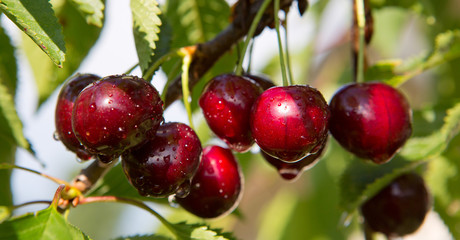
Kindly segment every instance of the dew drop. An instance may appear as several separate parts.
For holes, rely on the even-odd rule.
[[[225,106],[224,105],[222,101],[220,100],[219,100],[216,105],[216,109],[220,110],[224,109]]]
[[[83,161],[84,160],[80,159],[77,155],[76,158],[75,158],[78,163],[82,163]]]
[[[96,110],[96,105],[97,104],[94,103],[90,104],[89,109],[90,112],[95,112]]]
[[[178,208],[179,206],[179,204],[177,203],[175,195],[174,194],[169,196],[168,197],[168,202],[170,206],[174,208]]]
[[[190,181],[186,181],[180,185],[175,194],[175,196],[180,198],[184,198],[190,193],[191,183]]]
[[[278,171],[278,172],[283,179],[288,180],[292,180],[296,178],[299,174],[301,172],[297,169],[287,168],[280,168]]]
[[[59,134],[55,131],[53,134],[53,139],[56,141],[60,141]]]

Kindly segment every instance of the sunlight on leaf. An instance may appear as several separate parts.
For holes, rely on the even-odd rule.
[[[61,67],[65,59],[65,54],[66,50],[61,26],[58,22],[51,5],[48,0],[23,0],[19,1],[15,0],[2,0],[0,3],[0,10],[17,25],[19,29],[28,35],[39,47],[43,51],[48,55],[57,66]]]
[[[88,24],[94,25],[98,27],[102,27],[103,23],[104,13],[103,14],[104,8],[104,2],[101,0],[70,0],[75,4],[76,4],[78,9],[85,17]]]

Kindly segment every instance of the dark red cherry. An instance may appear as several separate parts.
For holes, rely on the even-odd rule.
[[[273,157],[261,150],[261,154],[267,162],[277,169],[280,176],[284,179],[288,181],[295,181],[303,172],[308,170],[315,166],[320,159],[322,153],[326,145],[327,137],[323,144],[321,144],[321,148],[316,152],[307,156],[296,162],[291,162],[293,163],[283,161]]]
[[[238,152],[245,152],[253,145],[254,141],[250,132],[249,117],[251,108],[256,98],[260,95],[262,91],[261,87],[250,79],[230,74],[225,74],[213,78],[206,86],[199,100],[199,103],[208,124],[212,131],[220,138],[227,143],[229,147]]]
[[[287,162],[294,162],[299,160],[310,154],[317,152],[327,136],[328,132],[329,109],[321,93],[312,87],[304,85],[295,85],[297,86],[277,87],[272,87],[261,94],[254,104],[252,111],[250,120],[252,133],[255,140],[262,150],[274,157]]]
[[[390,160],[393,156],[403,145],[410,136],[412,131],[411,124],[411,109],[406,99],[399,91],[392,87],[382,83],[373,82],[367,83],[351,84],[343,87],[334,95],[330,103],[331,117],[329,125],[331,134],[344,148],[353,153],[359,157],[369,159],[378,164],[384,163]]]
[[[120,155],[124,151],[128,149],[139,145],[154,137],[159,124],[163,121],[163,104],[157,91],[151,84],[141,78],[133,76],[119,75],[106,77],[85,88],[76,99],[72,116],[72,126],[77,138],[86,148],[91,153],[100,155],[99,160],[106,162]]]
[[[140,147],[124,152],[122,156],[122,164],[125,174],[130,182],[138,191],[142,196],[161,197],[166,197],[170,195],[175,194],[180,197],[184,197],[189,193],[190,187],[190,182],[198,169],[202,152],[201,142],[195,132],[188,126],[182,123],[173,122],[161,125],[158,129],[155,139],[149,141]]]
[[[197,216],[204,218],[213,218],[225,216],[233,211],[237,206],[242,196],[243,186],[243,176],[240,171],[239,166],[231,150],[217,146],[208,146],[203,149],[203,157],[197,173],[193,178],[190,193],[186,198],[176,198],[176,200],[183,208]]]
[[[431,197],[425,185],[422,177],[414,173],[410,173],[399,176],[377,194],[362,205],[361,210],[364,218],[368,225],[373,231],[380,232],[389,237],[400,237],[415,232],[421,226],[430,207]]]
[[[275,86],[275,84],[268,78],[264,76],[259,75],[245,74],[243,76],[248,78],[254,81],[261,86],[263,90],[266,90],[270,88]]]
[[[78,158],[85,160],[89,160],[92,156],[77,139],[72,129],[71,119],[72,111],[74,104],[75,100],[80,92],[87,86],[100,78],[99,76],[91,74],[76,74],[68,79],[64,84],[61,89],[57,99],[57,103],[55,111],[55,118],[56,134],[58,139],[71,151],[77,154]]]

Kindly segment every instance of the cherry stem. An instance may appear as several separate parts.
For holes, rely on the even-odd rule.
[[[192,118],[192,113],[190,100],[189,77],[189,73],[190,65],[192,61],[192,57],[194,52],[196,48],[195,46],[190,46],[192,47],[186,47],[182,48],[179,50],[179,54],[183,57],[182,62],[182,76],[181,74],[182,84],[183,100],[187,113],[189,122],[189,126],[193,129],[194,129]]]
[[[147,80],[151,79],[156,70],[166,61],[173,57],[178,56],[178,51],[176,50],[174,50],[162,56],[151,65],[147,70],[143,76],[144,79]]]
[[[242,67],[246,51],[247,51],[248,46],[252,39],[254,35],[256,29],[263,15],[263,14],[271,1],[272,0],[264,0],[264,1],[258,11],[252,22],[246,37],[241,53],[241,57],[235,72],[236,75],[241,75],[243,70],[243,67]]]
[[[123,74],[129,75],[127,74],[129,74],[136,68],[139,66],[139,63],[137,63],[134,65]]]
[[[62,180],[34,170],[19,166],[12,164],[4,163],[0,163],[0,169],[14,169],[14,168],[22,170],[39,175],[52,181],[58,184],[68,185],[70,184],[63,180]]]
[[[285,35],[284,37],[285,39],[286,63],[288,75],[288,78],[291,85],[292,85],[293,81],[293,77],[291,68],[291,64],[289,51],[288,44],[288,36],[287,19],[287,15],[285,18],[284,30]]]
[[[359,42],[357,70],[357,78],[356,76],[355,82],[359,83],[364,82],[364,51],[365,46],[364,42],[365,34],[365,23],[366,25],[365,13],[364,0],[355,0],[356,4],[357,12],[356,10],[357,19],[357,23],[359,31]]]
[[[167,94],[167,91],[171,82],[172,82],[177,75],[181,66],[181,61],[177,61],[173,66],[171,71],[170,72],[167,77],[167,81],[165,85],[161,94],[161,98],[164,102]]]
[[[145,210],[153,215],[166,227],[175,235],[179,238],[181,238],[181,236],[180,235],[172,224],[157,212],[144,203],[144,202],[133,199],[121,197],[113,196],[94,196],[96,197],[92,197],[82,198],[79,202],[79,204],[85,204],[101,202],[115,202],[133,205],[142,209]]]
[[[18,205],[14,205],[9,208],[12,209],[12,210],[20,208],[26,206],[36,204],[45,204],[49,205],[52,204],[52,201],[46,200],[35,200],[37,201],[32,201],[23,203]]]
[[[282,74],[283,84],[283,86],[287,86],[292,85],[292,82],[287,77],[286,69],[285,60],[281,38],[279,26],[279,18],[278,14],[279,10],[279,0],[275,0],[274,3],[274,15],[275,27],[277,35],[278,43],[279,56]]]
[[[57,189],[53,198],[52,203],[51,201],[51,206],[53,206],[56,210],[59,204],[59,200],[61,197],[62,191],[65,189],[66,185],[61,184]]]

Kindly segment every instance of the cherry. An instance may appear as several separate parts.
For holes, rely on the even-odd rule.
[[[310,154],[317,152],[327,136],[328,132],[329,109],[321,93],[312,87],[304,85],[294,85],[296,86],[277,87],[273,87],[262,93],[253,105],[250,122],[252,134],[256,142],[262,150],[273,157],[280,159],[287,162],[295,162]]]
[[[263,90],[266,90],[270,88],[275,86],[275,85],[271,80],[264,76],[259,75],[245,74],[243,76],[248,78],[254,81],[261,86]]]
[[[326,145],[327,137],[326,140],[321,144],[321,148],[316,152],[305,157],[296,162],[285,162],[269,155],[261,150],[261,154],[268,163],[277,169],[280,176],[284,179],[288,181],[295,181],[299,176],[300,178],[301,173],[310,169],[320,160],[320,157]]]
[[[59,140],[65,145],[67,149],[77,154],[78,158],[85,160],[89,160],[92,156],[77,139],[72,128],[71,121],[72,110],[74,105],[75,100],[80,92],[87,86],[100,78],[99,76],[91,74],[76,74],[68,79],[64,84],[61,89],[57,99],[57,103],[55,111],[55,117],[56,135]]]
[[[95,82],[84,89],[76,99],[72,115],[72,126],[77,138],[86,148],[91,154],[97,154],[100,160],[104,162],[109,162],[120,155],[124,151],[133,147],[138,146],[155,137],[155,133],[159,125],[163,120],[163,104],[157,90],[149,83],[141,78],[133,76],[119,75],[113,75],[104,78]]]
[[[192,181],[190,193],[187,197],[175,199],[183,208],[199,217],[206,218],[213,218],[225,216],[234,210],[237,206],[242,196],[243,180],[243,176],[240,171],[239,166],[231,150],[217,146],[208,146],[203,149],[203,157],[198,170]]]
[[[384,234],[389,237],[400,237],[414,232],[420,227],[424,220],[426,214],[430,207],[430,196],[427,190],[422,177],[414,173],[408,173],[395,178],[390,184],[384,188],[376,195],[364,203],[361,208],[363,216],[369,227],[373,230]]]
[[[356,83],[345,86],[335,93],[330,104],[331,111],[330,128],[330,132],[339,143],[346,149],[359,157],[370,159],[377,164],[381,164],[389,161],[410,136],[412,131],[411,124],[411,110],[407,101],[403,95],[397,90],[390,86],[382,83],[373,82],[371,83]]]
[[[249,117],[252,105],[262,91],[261,87],[253,81],[247,78],[230,74],[225,74],[213,78],[206,86],[199,100],[200,107],[202,108],[205,118],[211,130],[231,148],[236,151],[241,152],[248,151],[254,142],[250,130]]]
[[[125,174],[130,182],[138,191],[142,196],[161,197],[166,197],[175,193],[179,197],[184,197],[189,193],[191,180],[198,169],[202,152],[201,142],[195,132],[188,126],[182,123],[172,122],[161,125],[158,129],[155,139],[149,141],[140,147],[124,152],[122,156],[122,164]]]

